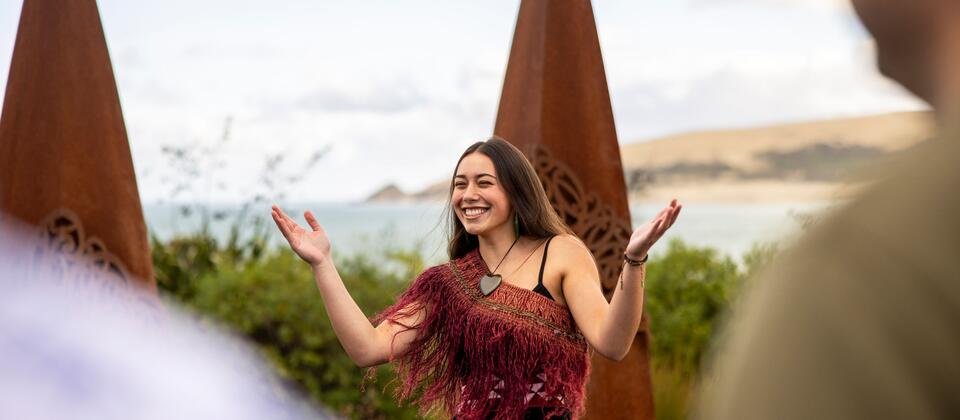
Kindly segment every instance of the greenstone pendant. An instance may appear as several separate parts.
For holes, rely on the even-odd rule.
[[[498,288],[502,281],[501,275],[487,274],[480,279],[479,287],[484,296],[489,296],[492,292]]]

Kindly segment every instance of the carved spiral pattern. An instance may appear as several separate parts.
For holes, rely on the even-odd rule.
[[[587,193],[576,174],[566,165],[555,158],[544,145],[530,145],[525,152],[542,182],[549,200],[558,213],[591,250],[597,262],[604,293],[609,293],[616,285],[620,271],[623,253],[632,233],[629,222],[617,217],[611,208],[603,203],[597,193]]]
[[[59,208],[46,217],[40,224],[39,240],[35,249],[34,268],[47,278],[69,285],[93,286],[98,289],[107,291],[130,287],[130,275],[120,259],[108,251],[103,242],[98,237],[86,237],[80,218],[70,210]]]

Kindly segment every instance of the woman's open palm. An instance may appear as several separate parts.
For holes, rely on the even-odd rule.
[[[304,216],[312,230],[305,229],[274,204],[272,208],[272,217],[293,251],[304,260],[313,266],[320,264],[330,258],[331,244],[325,232],[311,212],[305,212]]]
[[[651,220],[642,225],[635,230],[632,235],[625,251],[632,258],[644,258],[649,250],[653,245],[673,224],[676,220],[682,207],[674,198],[667,207],[662,210]]]

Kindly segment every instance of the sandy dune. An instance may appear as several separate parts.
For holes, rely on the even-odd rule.
[[[741,202],[828,201],[851,196],[867,183],[861,176],[863,169],[934,136],[934,123],[930,114],[923,112],[907,112],[866,117],[791,124],[750,129],[696,132],[623,145],[621,149],[631,200],[661,202],[673,197],[688,201],[713,202]]]
[[[696,132],[643,141],[630,142],[621,146],[621,153],[631,201],[663,202],[675,197],[687,202],[741,202],[745,203],[830,201],[850,196],[869,181],[859,176],[863,169],[936,135],[931,114],[924,112],[905,112],[864,117],[789,124],[757,128]],[[445,199],[449,181],[443,180],[415,193],[405,193],[392,186],[384,187],[366,201],[416,201]]]
[[[763,164],[756,157],[764,152],[797,150],[817,144],[825,144],[873,148],[889,151],[901,150],[933,136],[934,124],[929,113],[921,112],[908,112],[865,117],[801,123],[746,129],[697,132],[626,144],[621,147],[621,156],[625,168],[648,168],[663,167],[680,163],[706,163],[721,162],[746,169],[754,169]]]

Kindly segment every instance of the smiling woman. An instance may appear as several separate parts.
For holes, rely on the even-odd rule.
[[[330,257],[331,242],[310,211],[304,215],[312,230],[305,230],[275,205],[272,216],[293,250],[314,268],[316,282],[336,333],[346,352],[357,365],[371,367],[392,361],[402,380],[396,394],[400,400],[413,399],[424,415],[431,412],[464,419],[578,417],[583,411],[583,398],[589,367],[588,347],[611,359],[621,360],[630,348],[642,314],[644,266],[649,249],[675,221],[681,208],[675,200],[649,222],[637,228],[626,247],[621,283],[608,304],[602,293],[598,271],[592,254],[553,209],[532,166],[517,148],[498,137],[471,145],[460,157],[452,177],[447,207],[449,224],[449,262],[426,269],[392,305],[369,321],[347,292]]]
[[[451,185],[447,210],[454,212],[448,217],[450,237],[448,252],[451,258],[459,258],[478,246],[479,237],[506,222],[513,222],[514,230],[513,235],[517,237],[525,236],[540,238],[563,234],[573,235],[572,231],[552,208],[536,172],[519,150],[508,142],[498,138],[494,138],[487,141],[475,143],[466,149],[458,162]]]

